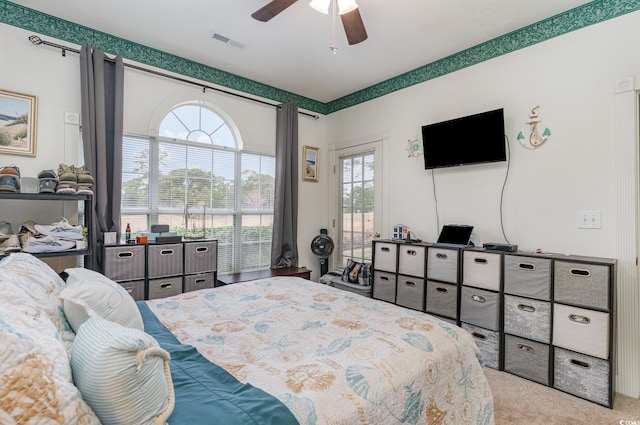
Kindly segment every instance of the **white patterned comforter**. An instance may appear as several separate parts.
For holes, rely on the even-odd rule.
[[[302,424],[493,424],[493,399],[481,365],[482,358],[471,336],[460,328],[428,315],[298,278],[280,277],[241,283],[183,294],[175,297],[146,301],[158,318],[182,343],[193,345],[209,360],[224,368],[239,380],[260,388],[282,401]]]

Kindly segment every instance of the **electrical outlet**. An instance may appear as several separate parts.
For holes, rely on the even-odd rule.
[[[578,211],[577,218],[577,227],[583,229],[601,229],[601,216],[600,211]]]

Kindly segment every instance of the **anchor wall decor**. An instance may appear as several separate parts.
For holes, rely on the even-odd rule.
[[[538,129],[538,125],[541,121],[537,111],[540,106],[538,105],[532,109],[529,118],[529,120],[525,122],[530,125],[530,134],[527,140],[522,131],[518,133],[517,140],[526,149],[534,150],[539,148],[547,141],[551,134],[550,130],[546,126],[541,135]]]

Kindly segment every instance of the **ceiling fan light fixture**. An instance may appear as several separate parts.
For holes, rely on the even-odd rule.
[[[340,16],[341,15],[348,13],[358,8],[358,6],[355,0],[337,0],[339,12]]]
[[[311,0],[309,4],[313,9],[319,12],[324,14],[328,14],[329,7],[331,2],[331,0]]]

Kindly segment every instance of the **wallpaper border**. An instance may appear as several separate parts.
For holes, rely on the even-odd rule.
[[[301,109],[327,115],[394,92],[527,47],[564,34],[623,15],[640,10],[640,0],[596,0],[586,4],[441,59],[329,102],[325,103],[283,90],[152,48],[42,13],[6,0],[0,0],[0,22],[78,45],[87,44],[123,58],[248,94],[268,99],[280,103],[288,102],[298,105]]]

